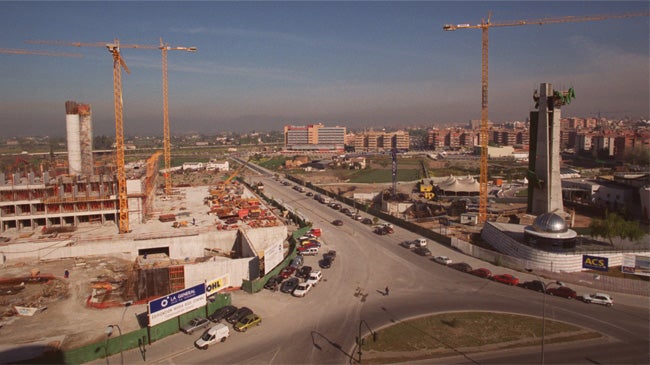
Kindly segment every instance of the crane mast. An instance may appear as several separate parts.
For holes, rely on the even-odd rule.
[[[484,223],[487,219],[487,215],[488,193],[487,189],[488,181],[488,112],[488,90],[489,86],[488,73],[489,28],[496,27],[507,27],[527,25],[538,25],[562,23],[592,21],[611,19],[626,18],[642,16],[650,16],[650,12],[643,12],[641,13],[632,13],[608,15],[576,16],[568,16],[556,18],[545,18],[533,20],[522,20],[497,23],[491,23],[489,14],[486,22],[484,19],[480,24],[473,25],[467,24],[446,24],[442,27],[444,31],[453,31],[461,29],[481,29],[482,37],[481,90],[481,112],[480,131],[479,135],[480,139],[480,148],[481,152],[480,163],[479,214],[478,219],[480,224]]]

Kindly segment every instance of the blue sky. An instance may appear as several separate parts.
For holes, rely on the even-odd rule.
[[[481,77],[481,30],[442,31],[443,24],[479,23],[491,10],[493,23],[554,17],[648,12],[648,1],[535,1],[307,2],[144,2],[0,2],[0,48],[17,48],[43,51],[81,53],[83,58],[0,54],[0,138],[30,135],[65,135],[65,100],[72,100],[92,104],[95,135],[114,135],[112,60],[107,49],[26,44],[25,40],[57,40],[73,42],[107,42],[117,38],[123,43],[157,45],[160,37],[172,46],[197,46],[198,53],[169,52],[169,107],[172,134],[194,131],[207,133],[280,130],[284,124],[322,123],[356,128],[461,124],[480,117]],[[650,98],[649,17],[636,17],[587,22],[495,28],[490,29],[489,98],[490,119],[496,122],[525,120],[533,106],[532,93],[542,82],[550,82],[558,89],[575,88],[577,98],[562,110],[564,116],[595,116],[648,118]],[[122,49],[122,56],[133,73],[123,74],[124,106],[124,130],[126,135],[162,135],[161,55],[159,51]]]

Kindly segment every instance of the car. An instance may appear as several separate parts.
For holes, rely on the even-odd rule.
[[[314,195],[313,192],[309,191],[306,193],[306,196],[311,197]]]
[[[415,242],[410,240],[408,240],[400,243],[400,246],[410,249],[414,249],[416,246]]]
[[[342,207],[342,205],[338,203],[334,203],[330,205],[331,208],[335,210],[340,210]]]
[[[545,284],[542,282],[538,280],[534,280],[530,281],[527,281],[523,283],[518,284],[518,286],[526,289],[533,290],[540,292],[545,292]]]
[[[312,286],[311,284],[304,282],[306,283],[299,283],[298,285],[292,293],[293,296],[299,297],[303,297],[311,290]]]
[[[294,270],[302,266],[304,261],[304,259],[302,256],[298,255],[292,259],[290,266],[294,268]]]
[[[312,267],[310,266],[303,266],[298,270],[296,271],[295,276],[301,278],[307,278],[312,271]]]
[[[416,247],[413,252],[417,253],[418,255],[425,256],[431,256],[432,254],[430,250],[426,247]]]
[[[300,248],[298,249],[298,253],[303,256],[313,256],[318,255],[319,249],[318,247],[310,247],[308,248]]]
[[[374,224],[373,223],[372,219],[368,218],[363,218],[361,221],[362,224],[370,225]]]
[[[248,328],[252,327],[253,326],[259,326],[261,323],[262,319],[256,314],[252,313],[252,314],[247,315],[239,320],[236,324],[233,325],[233,329],[240,332],[246,332]]]
[[[292,277],[283,282],[280,289],[282,293],[292,293],[293,291],[298,285],[300,281],[297,277]]]
[[[553,296],[563,297],[564,298],[571,299],[576,298],[576,292],[572,289],[566,286],[561,286],[557,287],[551,288],[546,289],[546,293]]]
[[[312,271],[306,279],[306,283],[315,286],[321,281],[322,277],[322,273],[319,269],[318,271]]]
[[[336,226],[342,226],[344,224],[342,220],[338,219],[337,219],[333,221],[332,220],[332,224]]]
[[[492,276],[491,271],[485,268],[479,268],[469,272],[469,274],[470,274],[483,278],[489,278]]]
[[[272,277],[271,277],[264,286],[264,288],[271,290],[275,290],[281,283],[284,278],[282,275],[277,275]]]
[[[452,260],[449,257],[445,256],[434,256],[436,257],[432,258],[433,261],[443,265],[448,265],[452,264]]]
[[[200,349],[206,350],[208,346],[214,344],[218,342],[225,342],[229,335],[229,328],[223,324],[219,323],[204,332],[200,338],[195,341],[195,346]]]
[[[321,247],[321,243],[318,240],[314,239],[308,239],[310,240],[305,240],[300,243],[301,246],[317,247]]]
[[[516,285],[519,283],[519,279],[516,277],[512,275],[508,274],[503,274],[499,275],[496,275],[491,277],[492,280],[498,282],[509,285]]]
[[[241,307],[234,313],[226,318],[226,322],[233,324],[237,323],[240,319],[250,314],[253,314],[253,312],[250,308],[246,307]]]
[[[325,257],[330,257],[330,258],[333,262],[336,257],[337,253],[335,250],[334,250],[329,250],[324,254],[322,255]]]
[[[473,270],[471,266],[471,265],[468,264],[463,262],[458,262],[460,263],[454,263],[447,265],[450,267],[456,270],[467,273],[471,272]]]
[[[351,211],[347,208],[343,208],[339,210],[341,211],[340,212],[346,215],[350,215],[351,213]]]
[[[280,272],[280,276],[284,279],[286,279],[293,275],[297,268],[293,266],[287,266]]]
[[[383,227],[376,227],[373,232],[379,235],[385,235],[389,234],[385,228]]]
[[[580,299],[584,301],[586,303],[592,303],[604,305],[610,307],[612,306],[614,302],[612,297],[610,295],[602,293],[594,293],[590,294],[585,294],[581,295]]]
[[[364,218],[359,214],[355,213],[355,214],[350,215],[350,219],[351,218],[355,220],[360,221]]]
[[[195,330],[203,328],[208,326],[211,322],[207,318],[201,317],[195,317],[181,327],[181,331],[187,334],[192,334]]]
[[[313,242],[309,242],[297,248],[298,252],[301,252],[307,250],[311,248],[319,248],[320,246],[321,245]]]
[[[214,311],[208,318],[213,322],[218,322],[223,319],[229,316],[235,312],[237,311],[237,307],[236,307],[232,305],[227,305],[225,306],[220,308]]]
[[[332,264],[333,260],[331,256],[324,256],[319,262],[319,267],[326,269],[330,268]]]

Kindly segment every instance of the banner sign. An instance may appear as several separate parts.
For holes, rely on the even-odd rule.
[[[583,255],[582,268],[590,269],[594,270],[603,271],[608,271],[608,258],[604,257],[593,256],[587,255]]]
[[[187,288],[149,302],[148,306],[149,312],[149,325],[150,327],[192,310],[206,305],[207,301],[205,293],[205,283],[200,284],[189,288]]]
[[[215,294],[219,291],[229,286],[229,277],[228,275],[224,275],[206,283],[206,295],[209,296]]]

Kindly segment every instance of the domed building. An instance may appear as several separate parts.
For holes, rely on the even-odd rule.
[[[563,217],[551,212],[550,212],[539,215],[531,225],[524,228],[524,240],[526,244],[547,250],[575,248],[577,239],[577,233],[573,230],[569,229]]]

